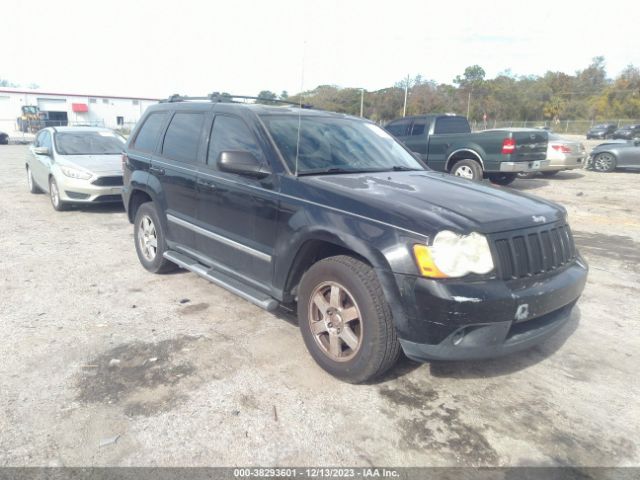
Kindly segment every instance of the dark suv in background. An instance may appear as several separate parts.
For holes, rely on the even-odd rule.
[[[616,124],[601,124],[593,126],[587,133],[586,136],[587,139],[608,139],[612,137],[617,128]]]
[[[234,103],[232,98],[213,95],[198,102],[178,96],[149,108],[131,135],[123,163],[125,183],[123,197],[134,232],[135,246],[140,262],[149,271],[161,274],[179,265],[265,309],[273,310],[281,306],[295,309],[304,341],[315,361],[331,374],[350,382],[362,382],[380,375],[393,365],[401,350],[415,360],[481,358],[514,352],[534,344],[553,334],[565,323],[584,286],[588,268],[575,248],[564,209],[553,203],[430,170],[383,129],[364,119],[309,109]]]
[[[632,125],[628,125],[620,128],[615,131],[613,135],[613,139],[622,139],[629,140],[640,139],[640,124],[634,124]]]

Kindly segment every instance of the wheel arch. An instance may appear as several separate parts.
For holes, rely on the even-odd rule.
[[[144,189],[140,188],[134,188],[129,196],[127,207],[127,215],[130,223],[133,223],[138,209],[143,204],[150,201],[154,201],[153,195],[148,191]]]
[[[483,171],[485,170],[484,160],[483,162],[482,156],[479,152],[472,148],[465,147],[457,149],[450,153],[445,164],[445,169],[448,173],[457,161],[467,159],[471,159],[477,161],[480,165]]]

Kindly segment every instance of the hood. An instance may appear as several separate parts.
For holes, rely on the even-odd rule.
[[[109,155],[57,155],[56,159],[60,164],[74,166],[93,173],[107,173],[122,172],[121,155],[119,154],[113,154]]]
[[[428,236],[442,229],[449,229],[462,233],[474,231],[482,233],[493,233],[540,225],[566,219],[566,210],[557,204],[532,196],[511,191],[501,187],[494,187],[438,172],[395,172],[331,175],[300,177],[301,183],[307,187],[306,197],[318,203],[357,214]]]

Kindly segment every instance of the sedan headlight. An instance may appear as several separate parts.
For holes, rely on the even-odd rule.
[[[413,248],[415,259],[421,274],[428,277],[435,278],[461,277],[470,273],[484,274],[490,272],[494,267],[492,256],[487,239],[484,235],[474,232],[467,235],[460,235],[450,231],[441,231],[435,236],[431,246],[416,244]]]
[[[61,166],[60,168],[64,175],[71,178],[86,180],[92,177],[91,173],[78,169],[66,166]]]

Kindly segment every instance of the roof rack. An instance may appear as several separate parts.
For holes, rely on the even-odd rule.
[[[313,106],[308,104],[301,104],[296,102],[274,99],[269,99],[261,97],[238,95],[233,95],[225,93],[214,92],[205,97],[198,97],[184,96],[177,94],[171,95],[165,100],[161,100],[161,103],[172,103],[190,101],[209,101],[213,103],[244,103],[235,101],[235,99],[248,100],[259,100],[270,103],[284,104],[309,109],[313,108]]]

